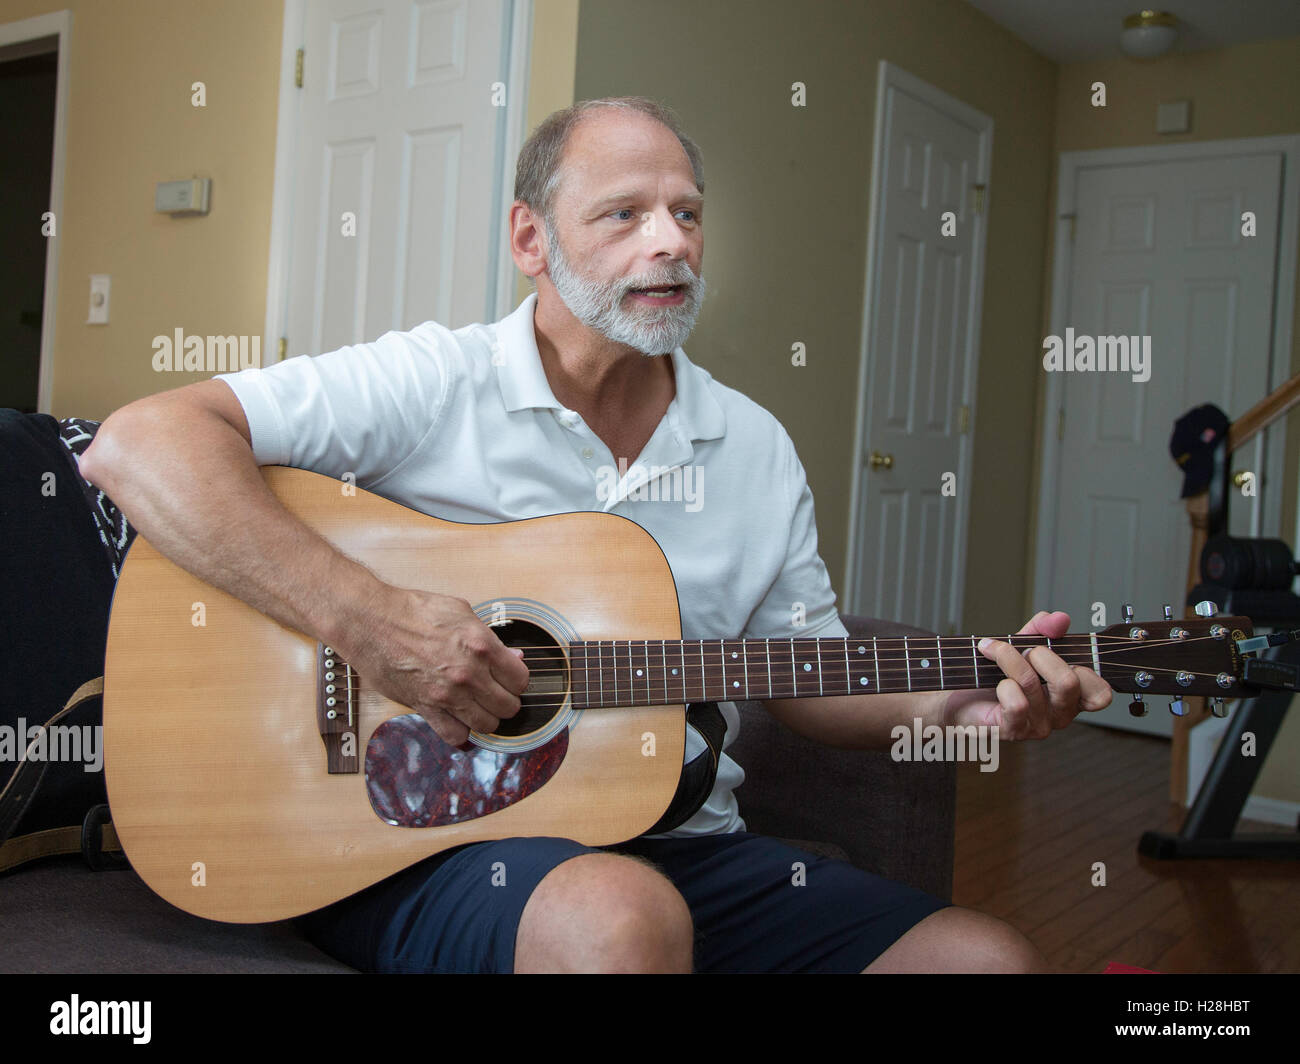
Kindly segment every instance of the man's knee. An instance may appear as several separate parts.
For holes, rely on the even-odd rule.
[[[1043,955],[1023,934],[1006,922],[974,910],[950,906],[931,914],[913,927],[867,967],[866,972],[949,972],[1022,974],[1029,973],[1047,973],[1053,970]]]
[[[658,972],[691,971],[693,949],[693,926],[688,906],[669,880],[645,861],[612,854],[585,854],[562,862],[543,878],[525,906],[516,939],[515,971]]]

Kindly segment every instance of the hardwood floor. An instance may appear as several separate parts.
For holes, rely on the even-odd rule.
[[[1144,830],[1177,830],[1183,814],[1168,801],[1169,742],[1156,738],[1077,723],[1043,742],[1000,744],[998,770],[982,774],[975,762],[958,765],[954,902],[998,916],[1022,930],[1062,972],[1101,972],[1111,960],[1167,973],[1220,972],[1300,972],[1300,861],[1155,861],[1138,855],[1137,842]],[[1238,831],[1286,831],[1282,826],[1243,821]],[[1105,886],[1093,886],[1097,862],[1104,866]]]

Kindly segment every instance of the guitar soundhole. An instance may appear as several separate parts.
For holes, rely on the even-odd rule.
[[[528,735],[546,726],[564,707],[569,689],[569,670],[567,658],[553,636],[544,629],[528,621],[513,619],[493,628],[494,633],[508,646],[524,650],[524,661],[530,672],[528,688],[521,697],[521,709],[513,718],[502,720],[493,735],[514,738]]]

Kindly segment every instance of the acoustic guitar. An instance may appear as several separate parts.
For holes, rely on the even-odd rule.
[[[341,899],[450,846],[517,835],[554,835],[602,846],[636,837],[663,815],[679,783],[685,740],[685,706],[691,702],[996,687],[1004,673],[976,650],[977,637],[682,639],[677,595],[669,565],[652,536],[628,519],[604,513],[573,513],[500,524],[458,524],[429,517],[341,482],[300,470],[267,467],[262,473],[289,511],[388,583],[465,598],[506,644],[522,648],[531,676],[518,716],[456,748],[442,742],[422,718],[376,693],[333,648],[279,624],[169,562],[140,536],[125,559],[113,602],[105,665],[104,736],[106,783],[116,831],[134,868],[154,891],[183,910],[218,921],[259,922],[293,917]],[[1250,635],[1250,621],[1235,617],[1167,619],[1057,638],[1009,636],[1018,648],[1045,642],[1068,662],[1093,668],[1117,690],[1229,697],[1243,696],[1241,641]]]

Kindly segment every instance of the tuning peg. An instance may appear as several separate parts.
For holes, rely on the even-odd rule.
[[[1198,616],[1206,618],[1215,616],[1218,612],[1218,608],[1217,604],[1209,600],[1203,600],[1195,604],[1195,611]]]
[[[1168,604],[1164,604],[1163,608],[1164,616],[1164,620],[1172,620],[1172,607]]]
[[[1123,610],[1125,624],[1133,621],[1133,608],[1131,603],[1123,603]]]
[[[1223,699],[1219,697],[1214,697],[1211,701],[1211,711],[1213,715],[1218,718],[1224,718],[1228,716],[1228,709]]]
[[[1186,709],[1182,697],[1177,697],[1172,699],[1169,708],[1172,715],[1179,717],[1183,717],[1186,713]]]
[[[1141,694],[1138,693],[1134,695],[1134,700],[1130,702],[1129,707],[1130,714],[1135,717],[1141,717],[1147,715],[1147,710]]]

